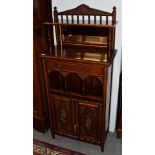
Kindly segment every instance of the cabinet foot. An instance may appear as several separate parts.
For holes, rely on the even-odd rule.
[[[55,139],[55,135],[52,135],[52,138]]]
[[[101,152],[104,152],[104,145],[101,145]]]
[[[52,138],[55,139],[55,134],[52,134]]]
[[[52,138],[55,139],[55,133],[54,133],[51,131]]]

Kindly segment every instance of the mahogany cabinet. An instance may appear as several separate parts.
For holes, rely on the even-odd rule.
[[[103,152],[106,135],[108,131],[109,123],[109,113],[110,107],[111,89],[112,81],[113,61],[116,51],[115,51],[113,56],[108,59],[106,63],[101,60],[99,62],[93,61],[85,61],[80,59],[72,59],[77,57],[77,53],[72,51],[72,49],[66,49],[60,50],[56,46],[49,55],[41,55],[40,58],[42,60],[44,72],[44,77],[46,85],[46,89],[48,102],[48,107],[50,118],[50,127],[53,138],[55,137],[55,134],[72,137],[73,138],[84,141],[99,145],[100,145]],[[91,50],[95,53],[100,55],[104,57],[104,53],[98,53],[96,48]],[[81,54],[87,55],[88,49],[84,48]],[[70,52],[70,60],[67,53]],[[80,52],[77,47],[75,51]]]
[[[93,143],[101,146],[101,151],[103,151],[107,132],[109,127],[109,120],[111,96],[113,63],[117,51],[114,47],[115,43],[116,10],[114,6],[112,13],[94,9],[83,4],[75,8],[66,11],[58,12],[55,6],[54,11],[54,22],[45,22],[44,24],[48,29],[49,44],[50,46],[49,53],[42,53],[38,58],[42,63],[43,74],[45,85],[47,102],[48,104],[49,120],[52,137],[55,138],[55,134],[66,136],[87,142]],[[56,46],[51,42],[52,38],[50,31],[52,27],[55,27]],[[90,19],[93,15],[93,21]],[[106,18],[106,21],[102,20]]]
[[[43,78],[43,74],[41,61],[38,59],[38,55],[42,54],[40,53],[45,53],[47,54],[49,50],[49,46],[48,39],[47,30],[42,23],[46,21],[52,22],[51,3],[51,1],[49,0],[43,1],[45,0],[33,0],[33,124],[34,128],[42,132],[45,132],[49,127],[48,113],[47,104],[46,94],[45,90],[45,86]],[[51,31],[50,33],[52,33],[52,28]]]

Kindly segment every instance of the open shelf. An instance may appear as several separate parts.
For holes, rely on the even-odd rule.
[[[63,73],[62,75],[60,71],[51,71],[48,76],[49,86],[50,90],[55,91],[53,90],[60,92],[65,92],[71,94],[83,96],[87,96],[91,98],[102,98],[103,92],[103,87],[101,82],[98,78],[94,76],[88,75],[84,78],[84,80],[77,74],[79,73],[68,73],[64,78]]]
[[[84,80],[84,95],[93,96],[101,97],[102,95],[103,90],[102,92],[102,87],[103,87],[101,82],[100,81],[97,77],[91,76],[88,75]]]
[[[49,88],[52,89],[53,89],[61,91],[65,91],[65,80],[62,74],[58,71],[52,71],[48,74]]]
[[[82,91],[82,80],[79,76],[78,74],[74,73],[68,73],[68,75],[66,77],[66,91],[72,93],[83,94]]]

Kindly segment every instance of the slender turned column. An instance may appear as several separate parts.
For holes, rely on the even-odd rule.
[[[116,22],[116,7],[113,7],[112,16],[112,24],[114,25]]]

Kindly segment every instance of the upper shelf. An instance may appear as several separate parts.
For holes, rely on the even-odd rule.
[[[105,27],[112,28],[116,26],[118,22],[116,20],[116,23],[112,25],[112,21],[108,21],[110,22],[108,23],[107,25],[105,20],[102,21],[102,25],[99,20],[98,21],[97,19],[95,24],[93,20],[90,21],[90,23],[88,23],[88,20],[85,20],[85,23],[83,23],[82,20],[79,20],[79,24],[78,22],[74,20],[74,23],[71,22],[71,20],[68,20],[68,23],[65,19],[63,22],[63,23],[60,21],[55,23],[47,22],[46,22],[42,24],[49,25],[53,25],[68,26],[84,26],[88,27],[86,26],[93,27]]]
[[[63,47],[92,48],[94,53],[94,48],[101,49],[101,53],[106,53],[108,57],[111,57],[112,53],[114,53],[115,48],[115,27],[117,23],[116,20],[116,7],[113,7],[113,8],[112,12],[107,12],[95,9],[88,6],[84,4],[72,9],[60,12],[58,12],[57,7],[54,7],[54,22],[47,22],[43,24],[50,26],[51,25],[55,26],[55,45],[57,45]],[[48,33],[50,46],[53,46],[51,42],[50,42],[53,34],[51,34],[51,31],[49,26],[48,28]],[[91,57],[95,56],[91,54],[88,55]],[[85,58],[87,59],[82,59],[84,60],[91,59],[89,58]],[[92,61],[97,59],[92,58]]]
[[[60,12],[58,12],[57,7],[54,7],[54,23],[46,23],[44,24],[62,25],[66,25],[91,26],[109,27],[113,27],[115,26],[117,22],[116,21],[116,7],[113,7],[113,11],[111,12],[107,12],[100,10],[95,9],[88,6],[84,4],[81,5],[75,8]]]

